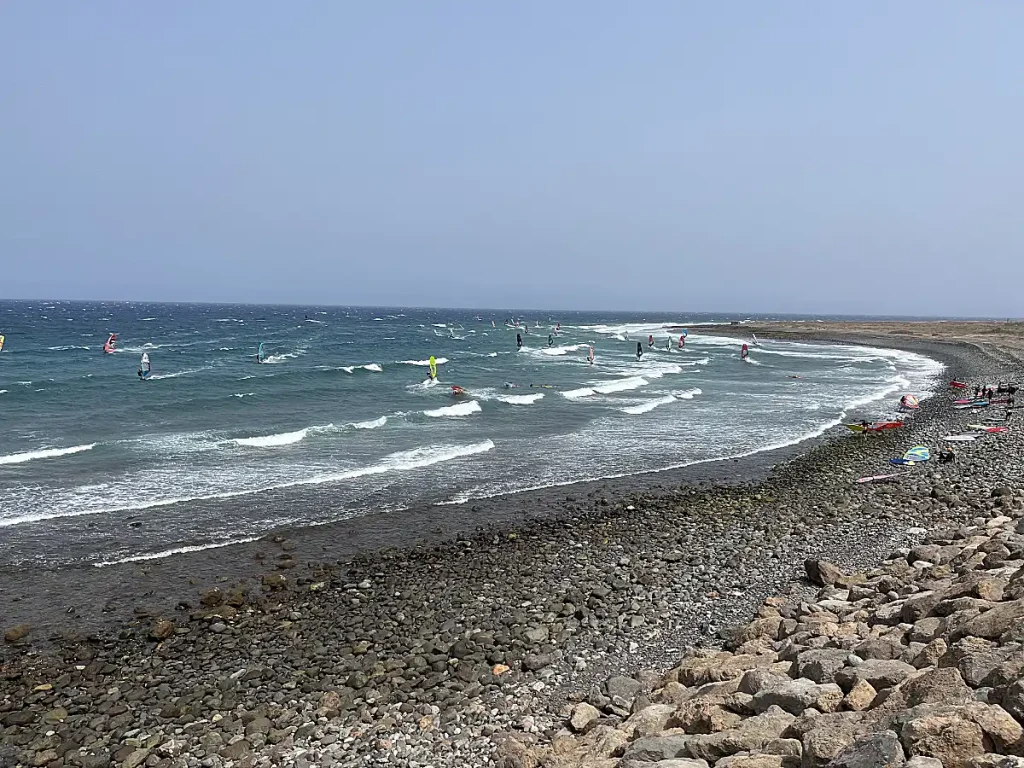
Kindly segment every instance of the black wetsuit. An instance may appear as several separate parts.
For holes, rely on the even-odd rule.
[[[522,347],[522,339],[521,334],[517,333],[516,341],[517,343],[517,348],[521,349]]]
[[[637,342],[637,351],[636,353],[638,361],[642,358],[643,352],[642,342]]]

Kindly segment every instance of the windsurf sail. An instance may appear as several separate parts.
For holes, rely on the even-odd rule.
[[[741,352],[740,356],[742,360],[746,360],[749,355],[749,349],[748,344],[744,343],[741,348]]]
[[[5,339],[5,335],[0,334],[0,351],[2,351]]]
[[[757,335],[752,333],[752,343],[751,341],[752,346],[759,346],[759,342],[756,337],[756,336]]]
[[[685,340],[686,336],[687,335],[683,334],[679,336],[678,345],[678,349],[683,349],[685,345]]]
[[[144,379],[148,378],[151,372],[151,365],[148,353],[144,352],[141,357],[138,374],[140,378]]]
[[[260,342],[258,346],[257,357],[257,363],[263,363],[266,359],[264,348],[264,343]]]
[[[653,335],[649,335],[648,340],[648,347],[653,347],[654,345],[654,339]]]
[[[115,350],[117,339],[117,334],[111,333],[108,338],[103,347],[103,352],[107,354],[113,353]]]
[[[437,365],[435,356],[431,355],[429,359],[429,375],[432,380],[437,380]]]
[[[968,383],[955,380],[950,382],[950,386],[957,389],[966,389]]]
[[[915,409],[919,408],[919,401],[917,397],[911,394],[906,394],[901,397],[900,404],[903,408],[910,409]]]
[[[915,446],[911,448],[904,454],[903,459],[907,461],[918,462],[927,462],[930,458],[930,451],[928,447],[922,446]]]
[[[595,358],[594,347],[590,345],[587,358],[589,363],[593,365]]]

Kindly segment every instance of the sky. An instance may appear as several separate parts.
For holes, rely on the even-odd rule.
[[[27,0],[0,4],[0,297],[586,309],[943,315],[1020,317],[1024,266],[1024,61],[1020,43],[1024,2],[917,0],[895,3],[749,2],[706,3],[653,0],[632,4],[586,0],[482,2],[267,2],[260,0],[77,3]]]

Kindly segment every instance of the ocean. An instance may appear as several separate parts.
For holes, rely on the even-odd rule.
[[[673,468],[770,450],[823,434],[847,419],[890,417],[903,391],[926,398],[937,385],[943,365],[922,355],[887,349],[763,340],[741,361],[741,340],[701,333],[702,324],[744,319],[727,315],[552,312],[35,301],[0,303],[0,334],[7,336],[0,361],[0,567],[81,567],[147,560],[254,539],[281,527],[310,526],[422,505],[457,505],[494,495]],[[153,364],[151,380],[141,382],[136,373],[144,351]],[[427,380],[429,356],[438,358],[438,382]],[[116,353],[103,354],[108,333],[118,334]],[[255,362],[258,343],[264,342],[265,364]],[[504,327],[513,316],[530,329]],[[688,331],[684,349],[677,348],[682,327]],[[464,396],[454,397],[451,384],[465,388]]]

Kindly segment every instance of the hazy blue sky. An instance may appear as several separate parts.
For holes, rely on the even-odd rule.
[[[1021,315],[1024,239],[1024,2],[658,2],[528,1],[504,2],[58,2],[24,0],[0,4],[0,297],[25,297],[641,309]]]

